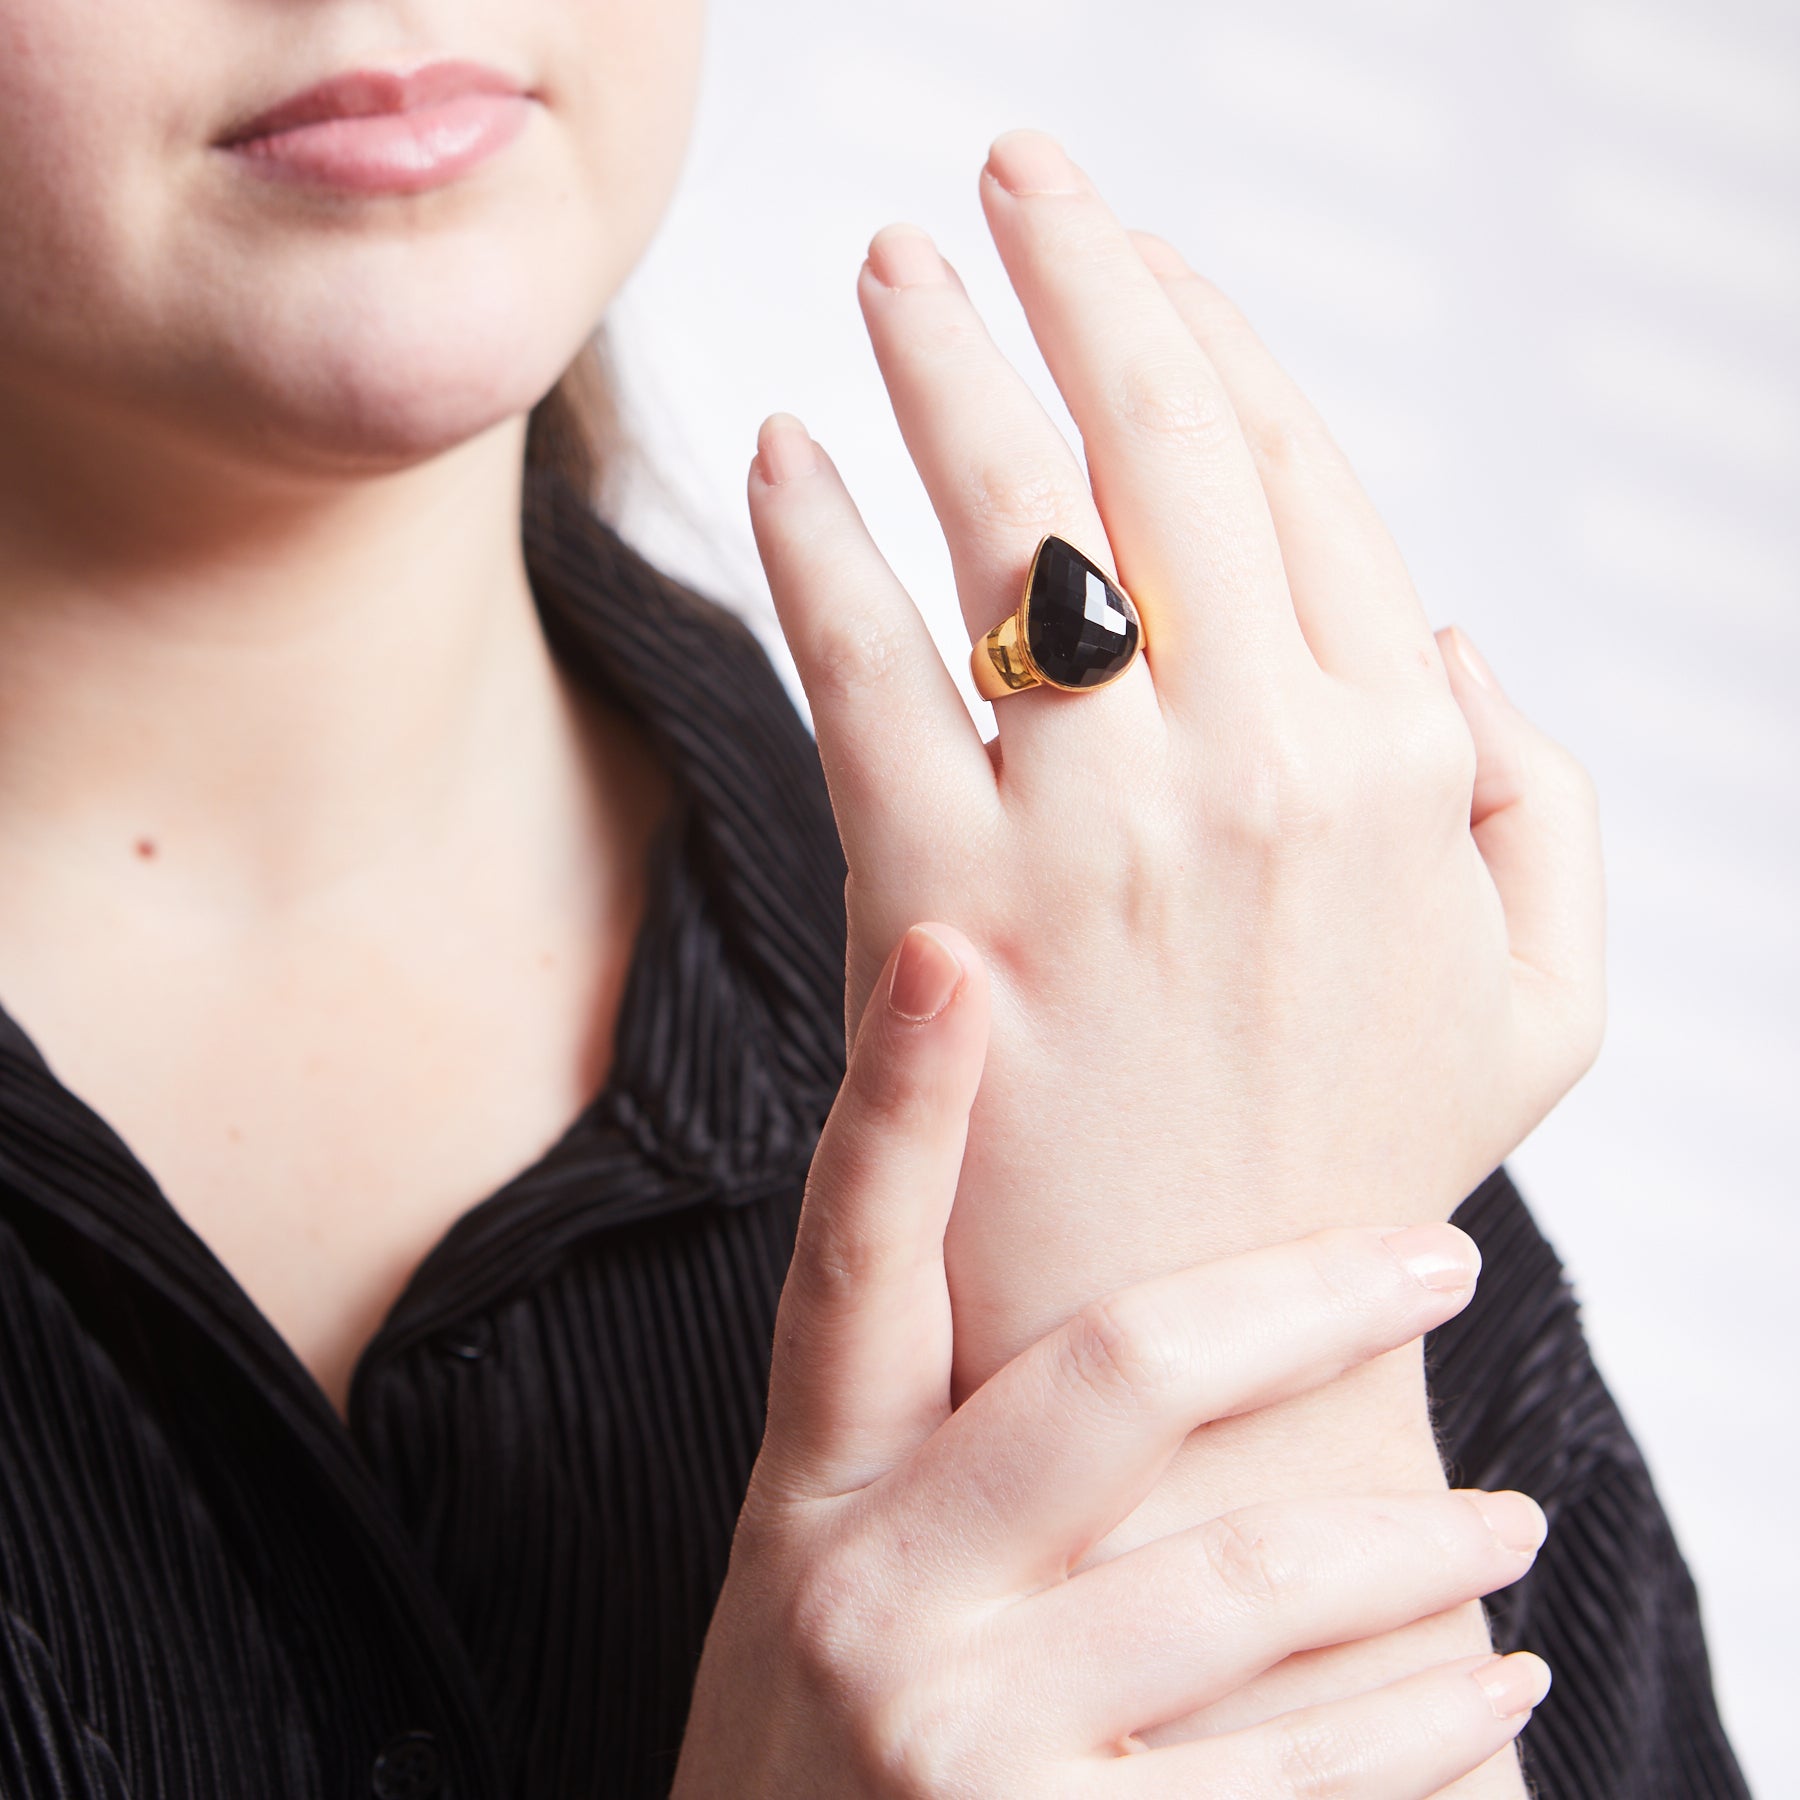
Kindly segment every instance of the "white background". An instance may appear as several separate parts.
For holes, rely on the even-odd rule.
[[[748,525],[743,482],[761,417],[788,408],[828,447],[967,690],[966,648],[945,550],[886,403],[853,290],[868,237],[890,219],[922,223],[954,262],[996,335],[1076,441],[984,228],[976,181],[990,138],[1018,124],[1056,133],[1128,224],[1160,231],[1237,299],[1332,423],[1405,550],[1434,622],[1465,624],[1517,701],[1580,756],[1599,781],[1609,876],[1611,1026],[1599,1064],[1510,1164],[1577,1280],[1598,1357],[1645,1449],[1701,1588],[1724,1711],[1754,1788],[1765,1798],[1800,1794],[1790,1729],[1799,1688],[1795,1308],[1800,876],[1794,793],[1800,757],[1800,6],[1728,0],[1665,7],[1537,0],[889,0],[715,0],[699,126],[674,208],[612,314],[639,430],[667,487],[639,485],[620,522],[663,565],[747,612],[782,659]]]

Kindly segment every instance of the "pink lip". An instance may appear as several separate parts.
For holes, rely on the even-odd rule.
[[[405,71],[365,70],[347,72],[300,91],[225,134],[216,142],[262,174],[279,179],[359,193],[411,194],[447,184],[504,149],[525,125],[533,99],[518,82],[491,68],[467,62],[439,61]]]

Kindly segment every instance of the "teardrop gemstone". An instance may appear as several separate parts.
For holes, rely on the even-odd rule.
[[[1047,535],[1039,547],[1029,580],[1024,610],[1027,648],[1033,663],[1048,682],[1061,687],[1077,689],[1098,686],[1121,672],[1134,656],[1141,638],[1140,618],[1130,598],[1073,545],[1056,535]]]

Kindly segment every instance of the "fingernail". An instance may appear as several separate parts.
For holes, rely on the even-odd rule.
[[[1416,1280],[1429,1289],[1447,1291],[1471,1287],[1480,1272],[1480,1254],[1472,1239],[1454,1227],[1428,1223],[1388,1234],[1382,1240]]]
[[[937,1016],[948,1003],[963,973],[962,964],[940,940],[921,925],[908,928],[890,978],[889,1007],[896,1015],[913,1022],[924,1022]]]
[[[819,465],[815,447],[802,422],[789,412],[772,414],[764,427],[759,457],[765,482],[769,485],[777,485],[815,471]]]
[[[891,289],[942,283],[945,278],[945,264],[929,234],[909,223],[884,226],[869,243],[868,259],[876,278]]]
[[[1511,1490],[1490,1492],[1466,1490],[1465,1497],[1474,1507],[1502,1544],[1509,1550],[1522,1554],[1537,1551],[1547,1536],[1547,1520],[1541,1508],[1528,1496]]]
[[[1533,1654],[1523,1652],[1501,1658],[1472,1672],[1474,1677],[1498,1718],[1509,1719],[1531,1710],[1541,1703],[1551,1685],[1551,1675],[1547,1664]]]
[[[1472,679],[1483,688],[1498,694],[1502,692],[1492,670],[1465,632],[1459,626],[1452,627],[1457,655]]]
[[[1075,169],[1058,142],[1047,134],[1030,128],[1020,128],[1002,134],[991,144],[987,167],[995,179],[1013,195],[1037,193],[1071,193],[1077,191],[1079,184]]]

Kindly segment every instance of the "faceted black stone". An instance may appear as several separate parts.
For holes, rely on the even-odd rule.
[[[1131,600],[1091,561],[1066,540],[1051,534],[1041,544],[1031,575],[1025,607],[1025,644],[1034,663],[1049,682],[1067,688],[1093,687],[1116,674],[1129,663],[1140,642],[1141,623]]]

